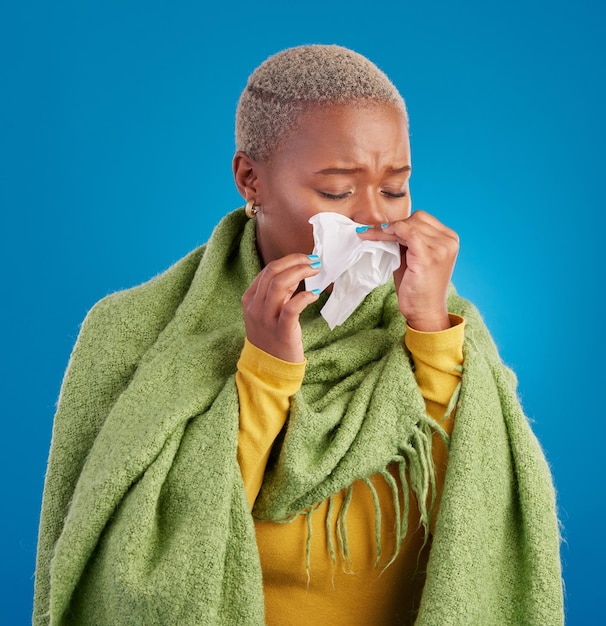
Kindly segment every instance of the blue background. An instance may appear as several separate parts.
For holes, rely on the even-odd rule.
[[[7,624],[27,624],[30,616],[38,516],[55,403],[62,377],[80,323],[90,305],[109,292],[139,283],[158,273],[206,239],[221,216],[241,203],[231,178],[234,106],[250,72],[271,53],[301,43],[339,43],[364,53],[386,71],[405,96],[410,110],[414,172],[412,183],[414,206],[431,212],[460,233],[462,247],[454,277],[460,293],[479,305],[506,362],[518,372],[521,398],[554,470],[565,542],[562,548],[569,624],[590,624],[603,619],[603,564],[606,557],[602,511],[604,384],[597,377],[603,373],[604,335],[598,302],[603,290],[605,94],[604,4],[597,1],[426,2],[310,1],[294,5],[236,0],[206,8],[202,2],[22,2],[4,3],[0,13],[0,221],[2,276],[2,448],[0,474],[2,478],[0,620]]]

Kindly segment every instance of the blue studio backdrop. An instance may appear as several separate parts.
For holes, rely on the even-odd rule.
[[[92,0],[46,2],[24,1],[4,4],[0,11],[0,225],[2,265],[2,448],[0,474],[2,479],[0,623],[16,625],[30,622],[38,518],[54,411],[63,373],[83,317],[94,302],[109,292],[144,282],[205,241],[220,217],[242,203],[231,178],[234,108],[249,73],[270,54],[301,43],[338,43],[365,54],[385,71],[403,93],[410,111],[413,164],[412,191],[414,208],[427,210],[460,234],[461,250],[454,278],[458,291],[480,307],[506,362],[518,373],[521,399],[553,469],[559,499],[568,624],[592,624],[604,619],[601,564],[606,557],[601,518],[604,489],[601,482],[603,409],[601,375],[604,341],[598,305],[604,287],[602,251],[605,225],[603,196],[605,83],[604,4],[598,1],[516,0],[506,3],[436,1],[387,3],[358,0],[302,3],[236,1],[229,3]]]

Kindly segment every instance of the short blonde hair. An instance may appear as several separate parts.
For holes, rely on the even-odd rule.
[[[368,104],[388,104],[400,111],[407,121],[407,115],[405,103],[398,90],[382,70],[361,54],[340,46],[313,44],[289,48],[269,57],[250,75],[247,85],[239,99],[236,115],[236,150],[241,150],[255,160],[269,160],[273,152],[296,128],[300,115],[315,106],[351,103]]]

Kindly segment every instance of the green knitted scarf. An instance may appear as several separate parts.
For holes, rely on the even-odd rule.
[[[239,411],[235,371],[245,337],[240,298],[261,267],[256,251],[254,225],[239,209],[221,220],[209,242],[148,283],[104,298],[88,314],[69,362],[56,414],[41,517],[33,624],[146,625],[264,624],[262,576],[254,529],[236,457]],[[465,361],[447,472],[417,625],[562,624],[563,619],[558,526],[549,467],[518,403],[514,376],[502,363],[477,310],[451,290],[448,308],[466,318]],[[312,510],[314,505],[395,462],[405,471],[421,503],[432,488],[431,428],[403,340],[405,329],[392,284],[374,290],[344,324],[331,331],[318,313],[322,300],[305,311],[301,320],[308,363],[302,389],[293,397],[287,426],[277,440],[253,514],[257,519],[283,521]],[[426,522],[430,512],[423,507],[422,518]]]

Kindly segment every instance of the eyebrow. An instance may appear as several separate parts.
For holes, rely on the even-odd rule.
[[[363,171],[363,168],[359,167],[355,168],[346,168],[330,167],[332,168],[327,168],[314,172],[314,174],[325,175],[349,175],[359,173]],[[398,168],[389,167],[388,170],[389,174],[400,174],[411,170],[411,165],[405,165],[404,167]]]

